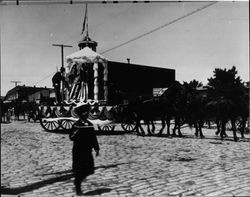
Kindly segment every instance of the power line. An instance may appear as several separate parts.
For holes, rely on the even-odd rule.
[[[130,1],[126,0],[116,1],[105,0],[101,1],[95,0],[2,0],[1,2],[0,0],[0,5],[18,5],[16,6],[23,5],[42,5],[47,4],[45,5],[52,4],[69,4],[67,5],[74,4],[87,4],[85,3],[94,4],[106,4],[129,3],[158,3],[167,2],[163,0],[161,1]],[[169,1],[172,2],[182,2],[180,1]]]
[[[64,47],[72,47],[72,46],[60,44],[52,44],[52,46],[62,47],[61,48],[61,56],[62,64],[61,68],[65,67],[64,66],[63,61],[64,63],[64,56],[63,58],[64,54],[64,49],[63,51]],[[48,78],[54,74],[54,72],[52,73],[38,81],[39,82],[35,82],[34,85],[35,85],[44,80]]]
[[[193,11],[187,14],[180,17],[169,22],[154,29],[150,31],[140,35],[127,41],[116,46],[106,50],[100,53],[102,54],[106,53],[123,46],[137,40],[141,38],[157,31],[168,26],[177,22],[187,17],[192,15],[209,7],[213,5],[218,2],[212,2]],[[36,83],[34,84],[36,84],[48,78],[49,77],[55,73],[51,73],[51,74],[45,77]]]
[[[169,22],[154,29],[150,31],[140,35],[127,41],[120,44],[104,51],[100,53],[102,54],[106,53],[123,46],[139,39],[150,34],[155,32],[159,30],[175,23],[178,22],[178,21],[190,16],[211,6],[215,4],[216,3],[218,2],[213,2],[211,3],[210,3],[187,14],[180,17]]]
[[[37,82],[34,83],[34,85],[35,85],[46,79],[50,77],[54,74],[54,72],[50,74],[43,78]]]
[[[119,1],[105,0],[100,1],[98,0],[0,0],[0,5],[6,6],[11,5],[18,5],[16,6],[25,5],[40,5],[59,4],[71,5],[74,4],[87,4],[85,3],[92,4],[113,4],[132,3],[137,3],[135,4],[142,3],[173,3],[192,2],[204,2],[204,0],[156,0],[148,1],[144,0],[135,1],[123,0]]]

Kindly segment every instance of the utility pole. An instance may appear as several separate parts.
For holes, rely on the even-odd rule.
[[[15,88],[19,82],[20,83],[22,82],[20,81],[11,81],[11,83],[15,83]],[[14,97],[15,97],[14,99],[17,103],[18,94],[17,92]]]
[[[69,45],[57,44],[52,44],[52,46],[62,47],[61,48],[61,56],[62,64],[61,68],[64,68],[64,47],[73,47]]]
[[[64,70],[65,72],[64,65],[64,47],[73,47],[69,45],[57,44],[52,44],[52,46],[53,46],[61,47],[61,59],[62,63],[61,68],[60,72],[61,70],[61,74],[63,77]],[[62,92],[61,90],[62,102],[64,99],[64,87],[65,85],[63,80],[62,82],[62,87],[61,85]]]
[[[20,81],[11,81],[11,83],[15,83],[15,88],[19,82],[20,83],[22,82]]]

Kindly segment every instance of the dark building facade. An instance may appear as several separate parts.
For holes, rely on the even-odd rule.
[[[160,68],[156,67],[141,65],[134,64],[109,61],[108,64],[108,79],[109,97],[109,101],[116,102],[113,100],[117,97],[124,100],[125,102],[139,96],[153,96],[154,89],[159,89],[168,88],[175,80],[175,70],[173,69]]]
[[[134,64],[111,61],[108,61],[108,79],[107,83],[108,89],[108,104],[112,105],[126,103],[140,96],[151,97],[155,95],[156,90],[161,92],[161,90],[169,87],[175,80],[175,70],[173,69],[162,68],[143,65]],[[98,101],[104,100],[104,80],[103,67],[100,63],[98,66]],[[90,64],[88,70],[88,90],[89,98],[92,99],[94,98],[94,76],[93,65]]]
[[[17,86],[8,91],[6,95],[4,100],[7,101],[12,102],[10,101],[21,102],[40,102],[38,103],[45,102],[51,102],[49,101],[54,99],[50,96],[52,91],[54,91],[52,88],[31,86],[27,86],[23,85],[24,86]]]

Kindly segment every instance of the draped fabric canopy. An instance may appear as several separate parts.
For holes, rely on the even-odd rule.
[[[107,100],[108,96],[108,89],[107,85],[108,77],[108,60],[103,56],[97,53],[88,47],[84,47],[84,48],[66,57],[66,60],[68,64],[67,68],[66,73],[72,73],[72,69],[74,68],[74,64],[76,66],[77,70],[83,70],[84,66],[89,63],[93,63],[94,76],[94,100],[98,100],[99,96],[99,89],[98,84],[100,79],[98,79],[98,63],[101,63],[104,69],[103,70],[103,79],[104,84],[103,88],[104,92],[104,100]],[[85,90],[84,87],[80,94],[80,100],[85,100],[89,99],[88,92],[88,88],[85,84]]]
[[[108,60],[103,56],[97,53],[88,47],[85,47],[79,51],[76,52],[66,57],[66,61],[69,63],[73,63],[73,62],[82,64],[83,63],[106,63]]]

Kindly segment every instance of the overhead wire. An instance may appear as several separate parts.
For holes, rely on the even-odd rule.
[[[52,73],[43,78],[37,82],[33,83],[35,85],[39,83],[52,76],[55,72]]]
[[[101,0],[0,0],[0,5],[22,5],[38,5],[57,4],[87,4],[85,3],[92,4],[100,4],[100,3],[104,4],[108,4],[129,3],[156,3],[167,2],[163,0],[157,1],[158,0],[148,1],[135,1],[123,0],[117,1],[105,0],[99,1]],[[176,1],[172,1],[170,2],[174,2]]]
[[[128,7],[124,10],[112,17],[115,18],[122,14],[132,7],[133,5],[132,3],[132,5]],[[45,80],[54,74],[54,72],[52,73],[38,81],[39,82],[33,83],[35,85],[39,83],[44,80]],[[104,25],[103,24],[108,22],[109,21],[111,20],[106,20],[100,24],[100,25]],[[96,25],[90,28],[90,30],[93,30],[96,26],[100,26],[98,25]]]
[[[162,29],[179,21],[194,14],[203,10],[217,3],[216,1],[214,2],[212,2],[193,11],[186,14],[171,21],[158,27],[151,30],[147,32],[133,38],[129,40],[111,48],[103,51],[100,54],[108,53],[109,52],[116,49],[121,47],[125,45],[135,41],[150,34]],[[36,83],[36,84],[46,79],[55,73],[51,73],[51,74],[45,77]]]
[[[106,53],[123,46],[139,39],[146,36],[159,30],[164,28],[177,22],[196,13],[209,7],[213,5],[218,2],[212,2],[193,11],[176,19],[173,20],[154,29],[133,38],[116,46],[113,47],[102,52],[100,53],[102,54]]]

